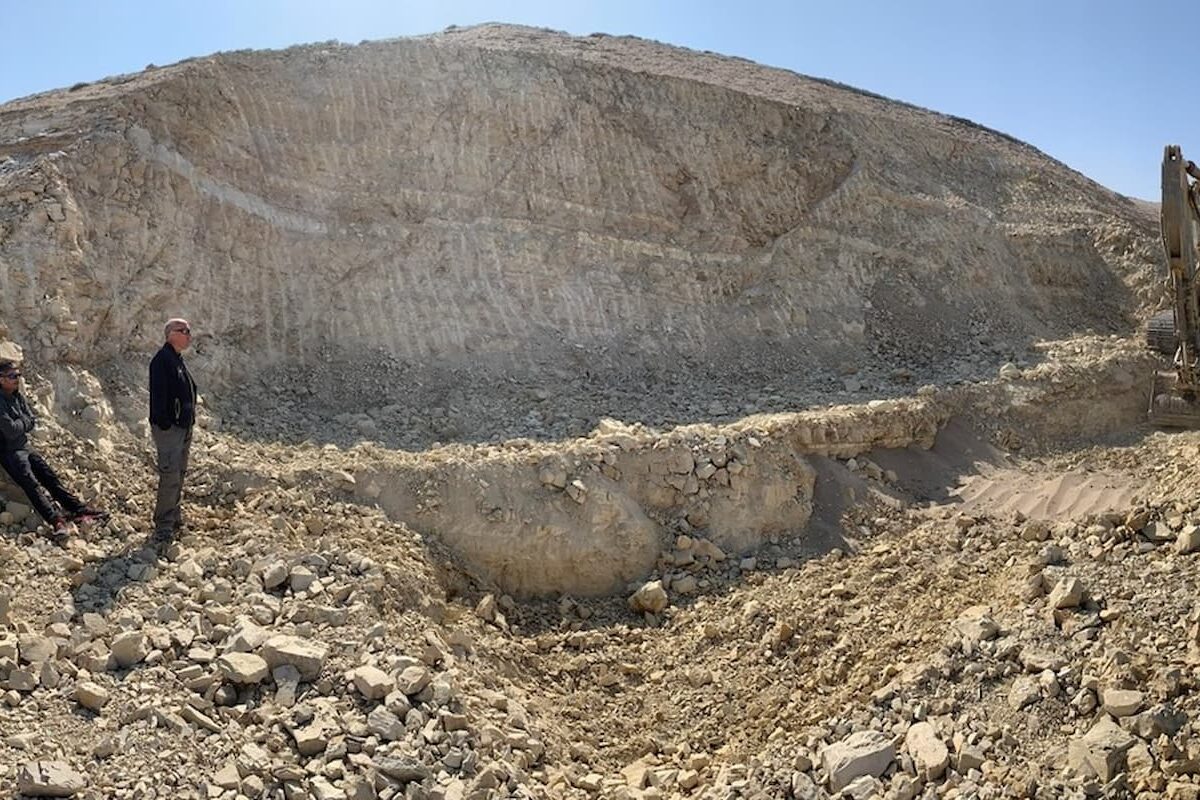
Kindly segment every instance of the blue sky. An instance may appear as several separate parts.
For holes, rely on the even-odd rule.
[[[1200,80],[1196,80],[1200,1],[1176,0],[833,0],[756,1],[510,0],[506,2],[367,0],[61,0],[53,4],[0,0],[0,102],[40,91],[229,49],[271,48],[332,39],[348,42],[434,32],[449,26],[498,21],[542,26],[574,33],[630,34],[701,50],[710,50],[833,80],[977,122],[1020,138],[1118,192],[1151,200],[1159,198],[1159,168],[1164,144],[1182,144],[1185,155],[1200,161]]]

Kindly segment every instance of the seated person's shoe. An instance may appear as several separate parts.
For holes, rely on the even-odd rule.
[[[62,545],[66,543],[71,534],[71,526],[68,520],[62,516],[58,516],[50,522],[51,530],[49,538],[57,544]]]
[[[111,516],[106,512],[86,505],[85,507],[71,514],[71,519],[75,522],[85,525],[107,522]]]

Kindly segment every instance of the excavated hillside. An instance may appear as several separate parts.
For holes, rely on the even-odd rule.
[[[80,797],[480,800],[487,798],[1200,797],[1198,638],[1200,435],[1149,430],[1144,405],[1155,358],[1140,342],[1144,320],[1164,302],[1156,214],[1000,132],[831,82],[642,40],[490,25],[410,39],[220,54],[0,104],[0,357],[20,357],[41,428],[34,442],[72,485],[112,511],[112,522],[53,545],[15,486],[0,487],[0,793]],[[197,334],[186,358],[203,392],[181,536],[167,543],[148,537],[155,476],[145,418],[145,368],[168,316],[187,316]]]
[[[408,448],[439,442],[584,435],[603,415],[665,425],[897,392],[897,378],[921,385],[990,375],[1005,362],[1026,358],[1031,343],[1081,333],[1129,333],[1155,295],[1156,234],[1135,205],[1009,138],[969,123],[779,70],[630,39],[569,37],[509,27],[484,27],[424,38],[221,55],[7,104],[0,113],[1,258],[10,266],[0,290],[4,323],[37,363],[124,364],[154,348],[164,310],[186,309],[199,328],[196,355],[218,413],[261,435],[348,442],[364,436]]]

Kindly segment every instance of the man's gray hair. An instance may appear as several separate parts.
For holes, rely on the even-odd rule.
[[[168,338],[171,332],[179,326],[189,327],[189,324],[187,320],[182,318],[172,318],[167,321],[164,327],[164,339]]]

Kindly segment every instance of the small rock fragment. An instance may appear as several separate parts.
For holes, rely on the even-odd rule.
[[[1054,609],[1062,609],[1078,607],[1082,603],[1085,591],[1083,585],[1077,578],[1068,577],[1060,580],[1051,592],[1048,598],[1049,608]]]
[[[416,695],[429,684],[433,676],[426,667],[419,665],[413,665],[402,670],[395,682],[395,688],[404,694],[410,696]]]
[[[17,773],[17,787],[19,792],[30,797],[71,797],[85,787],[86,783],[84,776],[64,762],[52,761],[37,761],[24,764]]]
[[[406,783],[423,780],[431,775],[430,769],[416,759],[406,756],[393,756],[378,757],[373,760],[372,764],[379,772],[400,783]]]
[[[57,646],[54,640],[44,636],[30,635],[21,635],[19,639],[19,653],[21,661],[28,664],[39,664],[53,659],[57,652]]]
[[[229,652],[217,659],[216,666],[223,676],[232,683],[246,685],[258,684],[268,676],[269,670],[267,662],[260,656],[245,652]]]
[[[108,703],[111,698],[110,693],[103,687],[91,681],[82,681],[76,685],[74,696],[78,703],[91,710],[98,712]]]
[[[313,681],[320,675],[327,653],[326,647],[322,644],[291,635],[276,635],[267,640],[262,646],[260,654],[272,670],[282,665],[290,665],[297,669],[302,680]]]
[[[288,580],[289,575],[287,565],[282,561],[276,561],[269,564],[264,570],[262,575],[263,585],[268,590],[278,587]]]
[[[1138,690],[1106,689],[1102,695],[1104,711],[1115,717],[1125,717],[1135,715],[1141,708],[1144,701],[1143,694]]]
[[[1036,676],[1024,675],[1015,679],[1009,691],[1008,700],[1009,707],[1014,710],[1019,710],[1039,700],[1041,694],[1040,685]]]
[[[891,737],[879,731],[861,731],[825,748],[822,754],[823,766],[828,774],[831,792],[839,792],[860,776],[876,776],[883,775],[896,756]]]
[[[384,698],[393,689],[394,681],[391,676],[374,666],[363,666],[351,670],[346,676],[352,683],[358,692],[367,700],[376,700]]]
[[[942,776],[949,764],[949,750],[937,733],[933,725],[928,722],[918,722],[908,729],[905,739],[905,745],[917,768],[918,774],[927,780],[936,780]]]
[[[995,638],[1000,633],[1000,628],[991,617],[991,609],[986,606],[973,606],[962,613],[953,624],[954,629],[966,640],[973,643],[977,643]]]
[[[111,643],[111,652],[117,667],[124,669],[141,662],[147,655],[145,636],[141,632],[132,631],[118,635]]]
[[[635,612],[657,614],[662,612],[668,605],[668,597],[661,580],[655,580],[645,584],[636,591],[628,600],[629,608]]]
[[[300,678],[300,672],[288,663],[272,669],[272,676],[277,688],[275,699],[276,704],[285,708],[290,708],[295,704]]]
[[[1112,779],[1124,769],[1126,754],[1137,742],[1136,738],[1121,728],[1117,723],[1107,716],[1102,716],[1100,720],[1083,736],[1070,742],[1068,749],[1068,766],[1078,774],[1085,776],[1095,776],[1106,782]]]
[[[293,592],[305,591],[310,588],[317,577],[315,573],[303,565],[300,565],[293,568],[290,572],[290,587]]]
[[[1175,549],[1178,554],[1189,554],[1200,550],[1200,526],[1192,525],[1187,525],[1179,533],[1175,543]]]

